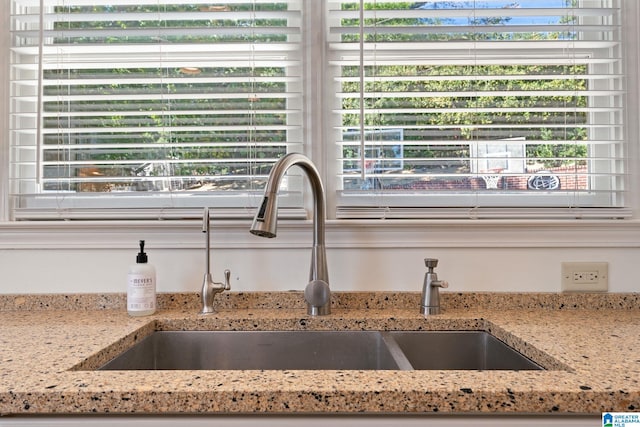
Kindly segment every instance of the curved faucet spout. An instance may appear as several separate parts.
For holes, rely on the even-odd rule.
[[[250,231],[254,235],[271,238],[276,237],[277,231],[277,195],[282,179],[289,168],[295,165],[299,166],[306,173],[311,185],[314,203],[313,230],[313,244],[309,283],[317,287],[317,280],[326,283],[327,291],[329,283],[325,244],[325,225],[326,211],[324,189],[318,171],[310,159],[300,153],[290,153],[275,163],[270,173],[266,186],[263,200],[254,218]],[[314,298],[312,302],[307,298],[308,313],[314,315],[330,314],[330,294],[323,292],[327,297],[321,302]]]

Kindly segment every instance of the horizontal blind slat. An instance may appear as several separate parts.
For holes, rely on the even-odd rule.
[[[229,1],[221,6],[202,1],[163,0],[117,1],[50,0],[40,12],[40,1],[15,0],[11,20],[16,88],[15,105],[42,102],[40,111],[25,107],[14,112],[18,126],[12,130],[12,192],[22,213],[51,208],[49,194],[56,195],[61,207],[88,208],[127,192],[132,207],[171,202],[179,205],[197,185],[201,191],[215,192],[216,203],[250,205],[257,203],[254,193],[260,191],[275,160],[290,151],[301,151],[303,105],[302,46],[302,2],[298,0],[268,1]],[[291,186],[283,201],[285,206],[302,206],[301,182],[290,180]],[[169,192],[172,197],[141,197],[148,193]],[[39,87],[36,74],[43,73]]]
[[[334,112],[342,121],[332,129],[340,155],[338,217],[357,204],[360,213],[384,211],[404,212],[403,207],[422,205],[440,209],[453,205],[481,209],[493,205],[505,207],[538,206],[541,202],[553,206],[587,206],[618,207],[624,205],[624,80],[622,69],[620,2],[563,4],[535,7],[532,2],[514,7],[505,1],[468,2],[464,1],[408,3],[394,0],[383,3],[365,0],[363,11],[359,1],[332,1],[328,2],[329,63],[338,70]]]

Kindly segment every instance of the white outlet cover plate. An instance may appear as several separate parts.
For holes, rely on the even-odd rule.
[[[608,262],[562,262],[562,292],[604,292],[608,291]],[[574,281],[574,273],[597,272],[597,281],[587,283]]]

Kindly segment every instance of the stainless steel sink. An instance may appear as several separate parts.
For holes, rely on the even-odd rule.
[[[100,368],[102,370],[348,370],[503,370],[541,369],[541,367],[488,333],[481,331],[392,331],[388,332],[368,331],[159,331],[153,333]]]
[[[307,370],[396,370],[400,368],[379,332],[373,331],[166,331],[153,333],[99,369],[106,370]]]
[[[525,356],[488,333],[483,331],[403,331],[401,332],[389,332],[409,362],[415,370],[538,370],[543,368]]]

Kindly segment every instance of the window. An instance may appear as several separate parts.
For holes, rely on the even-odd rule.
[[[568,208],[596,208],[597,215],[619,215],[624,204],[623,79],[620,34],[620,5],[615,1],[561,0],[401,1],[359,0],[345,1],[329,1],[330,58],[337,97],[335,108],[340,118],[333,135],[340,164],[338,175],[338,217],[352,217],[520,215],[515,208],[525,207],[528,216],[534,208]]]
[[[10,191],[15,219],[132,215],[132,208],[193,208],[207,205],[249,214],[258,202],[271,165],[286,152],[323,152],[324,180],[337,218],[570,216],[629,217],[626,189],[625,103],[622,10],[625,0],[455,0],[445,1],[355,0],[233,0],[222,2],[167,0],[12,0]],[[293,171],[283,192],[283,206],[302,208],[303,178]],[[330,127],[322,132],[309,132],[309,117]],[[322,65],[321,81],[309,81],[313,66]],[[324,11],[326,20],[309,19],[309,9]],[[328,94],[322,102],[308,102],[317,92]]]
[[[228,1],[223,4],[200,1],[140,0],[93,1],[75,0],[13,0],[12,37],[13,109],[11,187],[19,217],[52,210],[56,214],[86,208],[154,208],[203,206],[250,207],[255,193],[261,193],[272,163],[288,151],[302,151],[301,7],[299,1]],[[299,196],[291,192],[289,206],[300,206]]]

